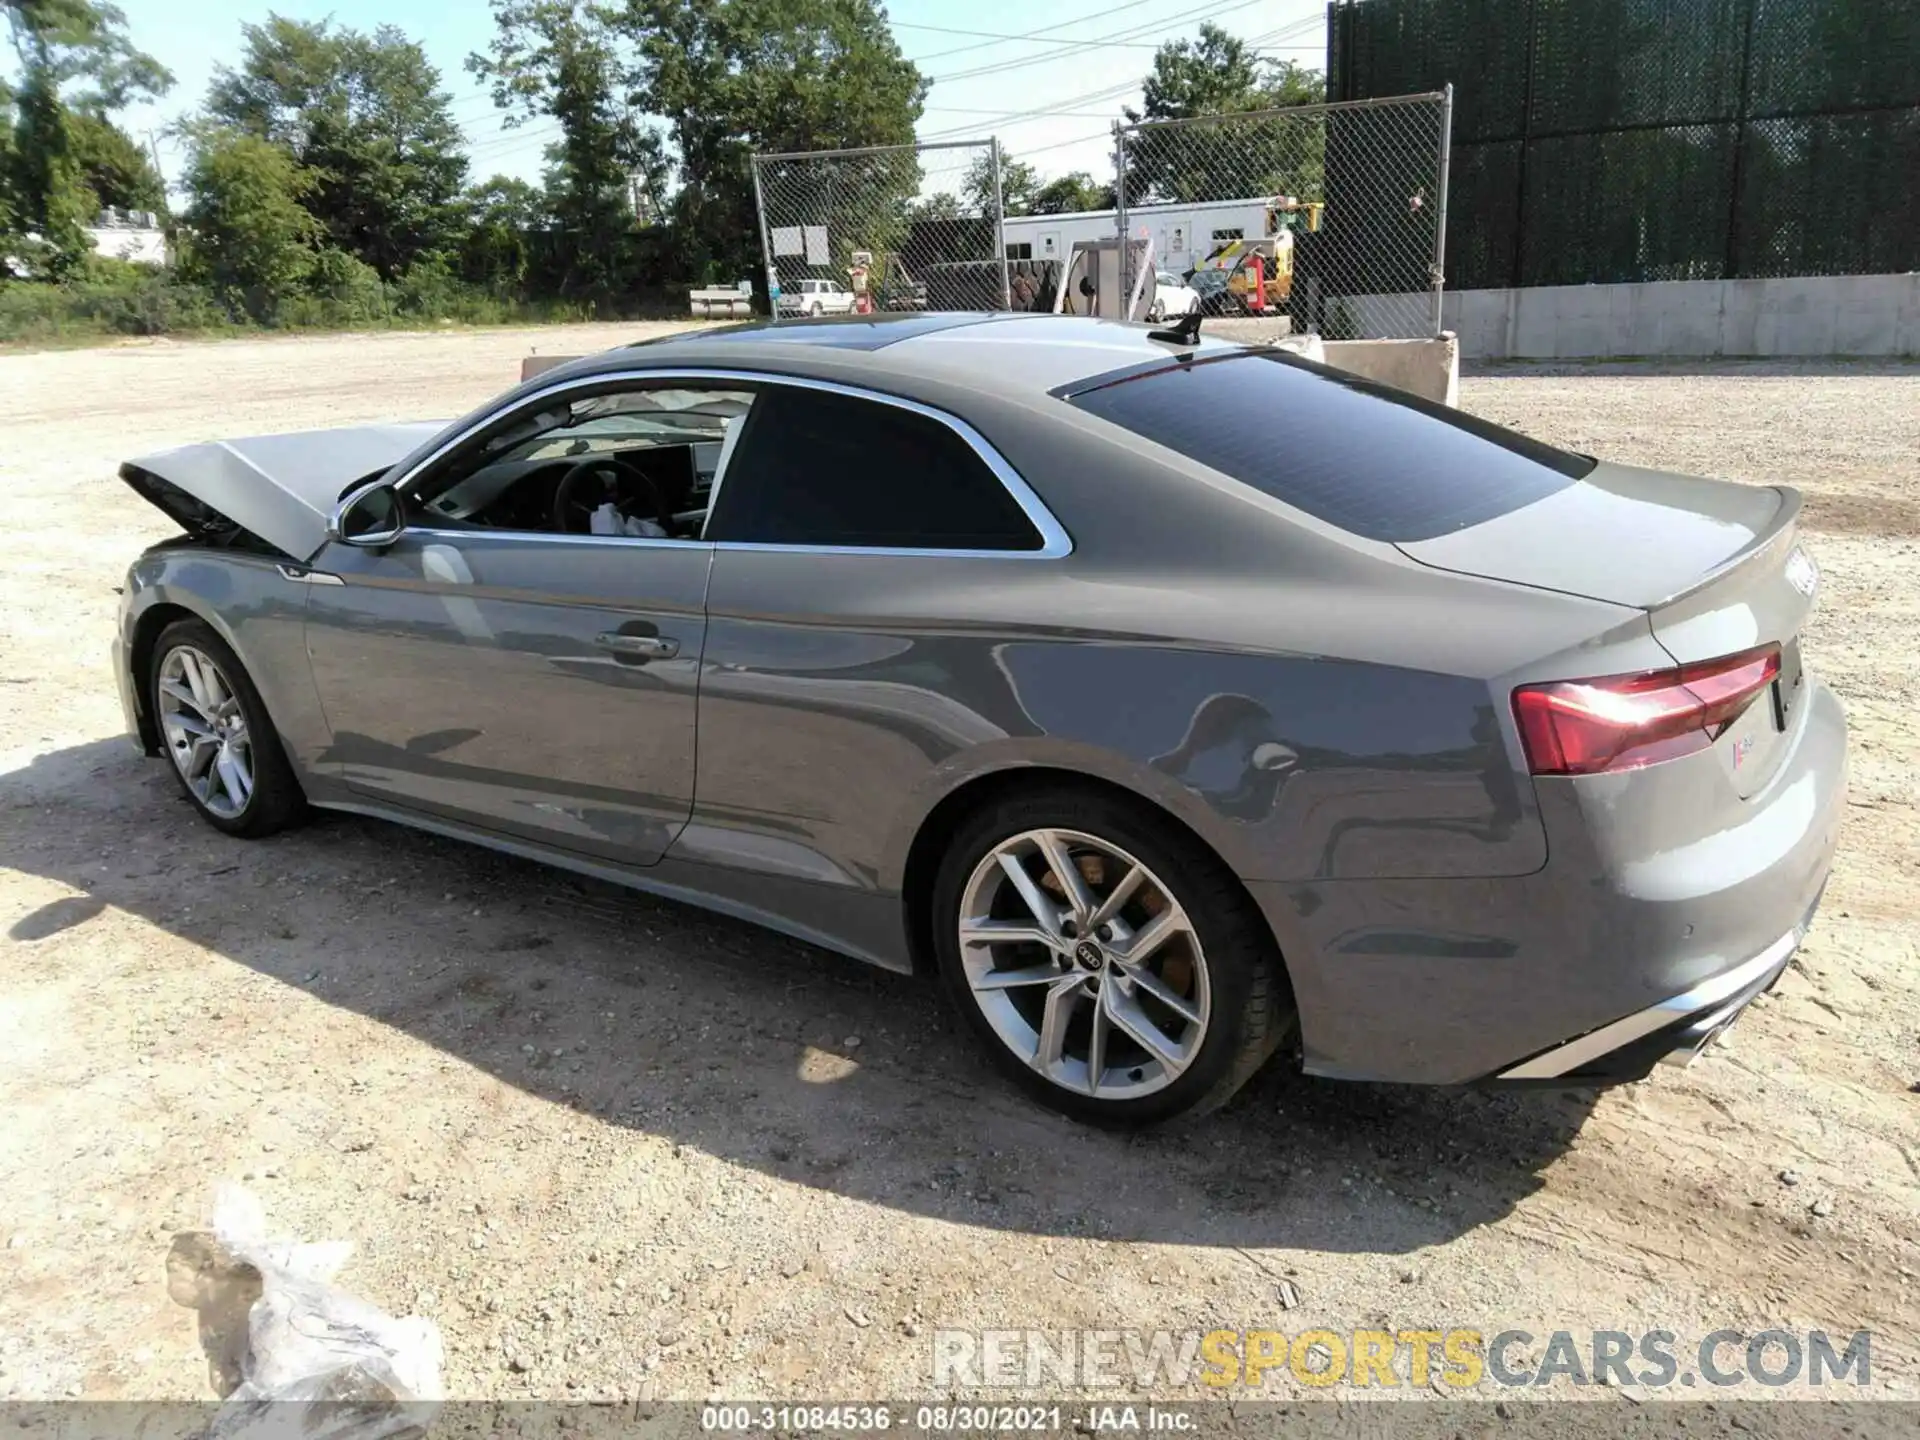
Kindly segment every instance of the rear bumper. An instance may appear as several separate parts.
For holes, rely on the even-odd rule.
[[[1787,967],[1806,929],[1799,925],[1752,958],[1684,992],[1544,1052],[1497,1074],[1494,1084],[1608,1085],[1642,1079],[1661,1063],[1684,1065],[1724,1032],[1756,997],[1770,990]]]
[[[1810,921],[1830,869],[1845,799],[1845,719],[1833,693],[1811,681],[1793,750],[1763,792],[1741,806],[1739,823],[1685,843],[1649,827],[1596,824],[1592,796],[1565,782],[1537,785],[1550,860],[1534,875],[1486,879],[1317,881],[1250,884],[1287,961],[1299,1009],[1305,1069],[1326,1077],[1415,1083],[1602,1084],[1638,1078],[1675,1051],[1692,1054],[1778,978]]]

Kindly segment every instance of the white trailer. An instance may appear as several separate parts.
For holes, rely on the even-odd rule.
[[[1141,205],[1128,210],[1128,228],[1132,238],[1151,240],[1155,268],[1181,275],[1194,268],[1212,249],[1231,240],[1263,238],[1267,233],[1269,197],[1210,202]],[[1068,260],[1076,242],[1117,238],[1117,211],[1101,211],[1008,217],[1004,221],[1005,242],[1009,259]]]

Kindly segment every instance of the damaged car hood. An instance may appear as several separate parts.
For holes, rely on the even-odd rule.
[[[197,538],[209,538],[236,527],[295,560],[309,559],[325,542],[328,517],[344,490],[393,466],[445,428],[443,421],[347,427],[199,443],[136,458],[120,467],[121,479]]]

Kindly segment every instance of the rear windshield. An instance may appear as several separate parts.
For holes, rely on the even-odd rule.
[[[1557,449],[1471,415],[1280,352],[1246,352],[1112,379],[1066,397],[1071,403],[1355,534],[1387,542],[1413,542],[1468,528],[1538,500],[1572,484],[1595,466],[1594,459]]]

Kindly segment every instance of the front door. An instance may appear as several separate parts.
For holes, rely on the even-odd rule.
[[[624,864],[656,862],[688,821],[694,796],[696,697],[706,635],[705,598],[713,548],[702,535],[707,509],[753,396],[748,389],[632,375],[556,381],[477,423],[414,473],[397,479],[410,519],[397,541],[379,550],[332,542],[314,561],[306,642],[332,740],[322,762],[329,774],[368,798]]]
[[[332,544],[314,563],[343,582],[310,586],[306,642],[332,738],[325,763],[353,789],[375,799],[582,853],[634,864],[655,862],[686,823],[693,799],[697,681],[705,634],[703,607],[710,552],[706,545],[651,544],[624,538],[413,531],[381,552]]]

